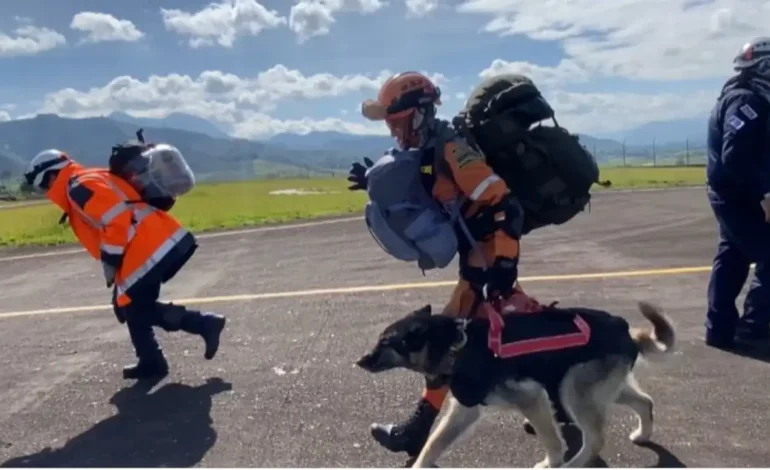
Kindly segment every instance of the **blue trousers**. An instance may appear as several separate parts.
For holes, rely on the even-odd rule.
[[[770,324],[770,224],[765,223],[764,214],[758,202],[748,203],[727,202],[710,192],[709,197],[712,209],[718,223],[718,245],[708,286],[708,307],[706,323],[707,333],[727,339],[734,336],[737,328],[744,327],[752,330],[767,329]],[[741,317],[736,306],[736,300],[748,278],[751,263],[756,263],[754,276],[744,303],[744,313]]]

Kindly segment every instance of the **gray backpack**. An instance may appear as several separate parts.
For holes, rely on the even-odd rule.
[[[371,235],[385,251],[395,258],[405,261],[417,261],[419,266],[423,271],[447,266],[454,258],[458,250],[458,239],[453,226],[459,213],[459,201],[443,208],[430,194],[423,184],[421,174],[421,161],[422,151],[414,150],[400,152],[392,149],[367,170],[367,191],[370,199],[365,208],[365,219]]]

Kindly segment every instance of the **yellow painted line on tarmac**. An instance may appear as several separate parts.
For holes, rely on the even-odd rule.
[[[446,281],[420,282],[349,287],[328,288],[294,291],[232,295],[177,299],[171,301],[177,304],[205,304],[223,302],[243,302],[248,301],[326,295],[340,295],[360,293],[369,293],[405,290],[423,289],[454,286],[457,281]],[[669,276],[711,272],[711,266],[664,268],[653,269],[607,272],[530,276],[520,277],[520,282],[524,283],[554,281],[566,281],[663,276]],[[110,304],[99,305],[54,308],[0,313],[0,319],[40,315],[92,312],[112,309]]]

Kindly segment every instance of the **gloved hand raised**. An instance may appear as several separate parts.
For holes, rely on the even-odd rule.
[[[497,257],[493,266],[487,272],[486,294],[489,299],[501,298],[506,299],[510,297],[514,291],[514,285],[518,276],[518,261],[514,259],[503,257]]]
[[[352,191],[357,190],[367,190],[367,180],[365,174],[368,168],[371,168],[374,164],[368,157],[364,157],[365,166],[358,162],[354,162],[351,167],[347,180],[354,183],[347,188]]]

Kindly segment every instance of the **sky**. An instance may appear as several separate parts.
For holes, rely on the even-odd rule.
[[[0,120],[27,118],[43,112],[75,117],[106,115],[117,110],[141,117],[162,117],[177,111],[213,121],[237,137],[260,139],[284,132],[338,131],[355,134],[387,134],[384,124],[368,122],[360,114],[360,101],[376,97],[379,86],[391,74],[411,70],[423,71],[439,85],[443,95],[440,116],[451,116],[463,106],[467,93],[484,78],[496,73],[513,72],[530,75],[555,109],[558,121],[572,131],[598,135],[626,130],[652,121],[706,117],[725,79],[732,74],[732,60],[746,40],[769,34],[770,3],[766,0],[220,0],[134,0],[125,3],[112,0],[27,0],[0,2]]]

